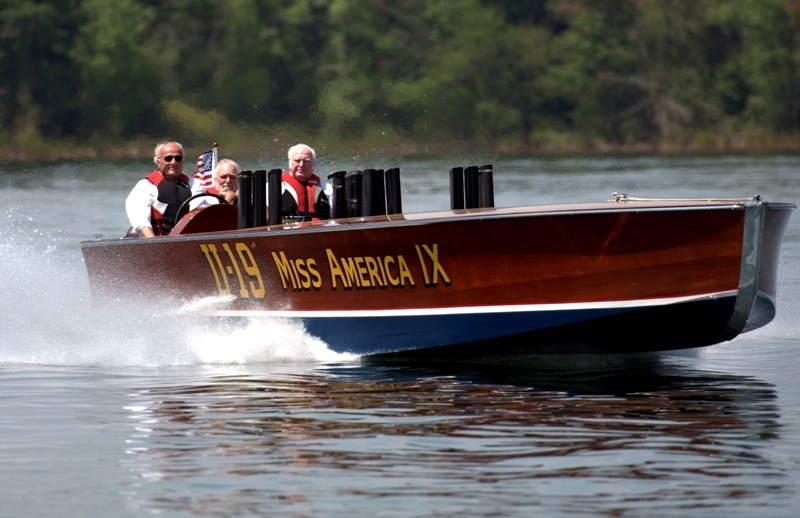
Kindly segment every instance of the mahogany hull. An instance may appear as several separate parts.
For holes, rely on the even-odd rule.
[[[97,302],[135,293],[143,297],[188,301],[203,299],[205,314],[222,317],[283,318],[301,321],[310,334],[321,337],[334,351],[372,355],[416,351],[435,354],[479,356],[579,352],[637,352],[702,346],[720,342],[768,323],[774,316],[780,241],[793,205],[742,201],[637,201],[453,211],[360,218],[219,232],[219,220],[230,220],[232,208],[216,205],[183,219],[173,236],[153,239],[117,239],[82,243],[93,295]],[[216,221],[214,232],[204,232],[204,221]]]

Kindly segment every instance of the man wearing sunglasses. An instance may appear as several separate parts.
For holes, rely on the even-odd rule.
[[[184,152],[182,145],[177,142],[163,142],[156,145],[154,157],[156,169],[136,184],[126,200],[126,210],[131,226],[128,236],[154,237],[168,234],[180,218],[190,209],[187,205],[181,214],[177,213],[183,202],[194,194],[202,192],[202,187],[200,182],[183,174]]]

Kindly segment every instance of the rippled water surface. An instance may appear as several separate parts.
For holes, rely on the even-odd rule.
[[[391,364],[332,353],[318,339],[279,321],[203,331],[175,307],[92,308],[78,243],[94,234],[120,235],[126,225],[122,205],[128,190],[149,167],[143,162],[0,166],[2,297],[0,364],[0,516],[584,516],[794,516],[800,502],[800,317],[800,215],[792,216],[781,253],[778,318],[766,328],[708,348],[643,357],[576,357],[519,361],[511,365]],[[800,201],[800,156],[786,155],[478,158],[475,163],[494,163],[496,205],[606,199],[615,191],[637,196],[680,197],[748,197],[760,193],[767,201]],[[319,158],[321,170],[401,166],[406,211],[448,207],[447,169],[459,162],[412,159],[395,164],[364,164],[363,158]],[[242,163],[246,168],[275,167],[266,160]]]

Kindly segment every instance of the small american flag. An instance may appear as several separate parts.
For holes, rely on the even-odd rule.
[[[212,149],[204,152],[198,157],[197,167],[197,171],[193,176],[202,182],[202,188],[207,189],[214,186],[211,174],[217,163],[218,157],[218,148],[216,142]]]

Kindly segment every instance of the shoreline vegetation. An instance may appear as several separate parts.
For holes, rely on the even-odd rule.
[[[190,155],[219,142],[221,156],[244,158],[283,155],[290,145],[302,141],[326,156],[365,156],[589,153],[594,154],[800,151],[800,2],[783,0],[702,0],[679,2],[632,0],[601,2],[582,0],[418,0],[309,2],[305,0],[170,3],[130,0],[116,2],[17,0],[0,9],[0,159],[4,162],[147,158],[157,141],[178,140]]]
[[[553,134],[540,137],[531,142],[517,141],[476,142],[472,140],[445,138],[424,142],[396,136],[389,138],[366,138],[358,140],[347,140],[309,135],[301,136],[291,132],[282,138],[272,137],[279,133],[242,130],[247,137],[229,134],[223,139],[159,137],[137,137],[126,142],[57,140],[39,138],[29,139],[23,144],[14,144],[13,139],[0,144],[0,162],[11,163],[130,159],[149,159],[157,142],[176,139],[183,144],[188,155],[199,154],[215,142],[219,143],[221,156],[243,159],[284,153],[292,145],[298,142],[307,143],[325,155],[406,156],[441,154],[453,155],[462,154],[520,155],[555,154],[648,154],[800,152],[800,134],[775,136],[761,135],[741,135],[705,141],[676,142],[672,141],[623,143],[596,140],[588,141],[579,136],[567,134]]]

